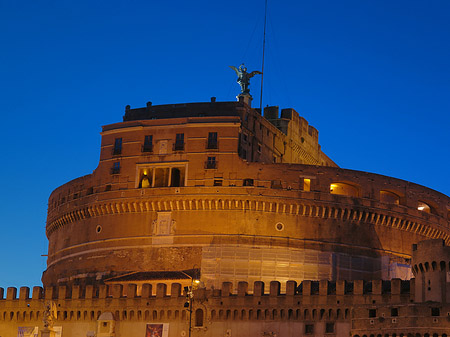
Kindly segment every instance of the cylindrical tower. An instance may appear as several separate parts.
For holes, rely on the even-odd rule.
[[[449,198],[440,193],[412,183],[380,175],[338,168],[320,149],[317,131],[292,109],[282,111],[281,118],[268,120],[243,102],[213,102],[197,103],[127,109],[122,123],[103,126],[100,163],[92,174],[76,179],[56,189],[50,196],[46,230],[49,241],[48,265],[43,277],[44,285],[102,282],[105,278],[138,272],[180,271],[199,266],[204,283],[215,286],[224,281],[255,281],[319,279],[361,279],[409,277],[410,246],[414,243],[429,238],[440,238],[449,242]]]

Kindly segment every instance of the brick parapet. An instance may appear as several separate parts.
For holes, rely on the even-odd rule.
[[[403,300],[406,296],[410,296],[409,287],[402,287],[414,281],[402,281],[398,278],[390,281],[367,281],[357,280],[352,282],[346,281],[340,281],[334,282],[325,280],[321,281],[312,281],[306,280],[297,285],[296,281],[286,281],[285,293],[281,293],[281,283],[277,281],[271,281],[269,287],[265,287],[265,283],[260,281],[254,282],[253,293],[248,293],[249,286],[247,282],[241,280],[237,289],[233,289],[232,282],[223,282],[221,290],[200,288],[194,291],[203,293],[205,298],[214,298],[231,301],[240,297],[247,299],[249,303],[253,302],[253,298],[260,300],[278,299],[292,297],[299,299],[309,298],[312,302],[319,302],[321,298],[328,298],[334,300],[338,297],[354,300],[359,297],[398,296]],[[140,294],[137,295],[137,284],[128,284],[125,291],[123,284],[101,285],[44,287],[33,287],[31,291],[29,287],[21,287],[18,294],[16,287],[8,287],[5,298],[4,289],[0,287],[0,305],[10,302],[19,303],[25,302],[30,303],[34,301],[63,301],[67,300],[78,301],[85,301],[105,299],[133,299],[138,298],[144,300],[150,299],[161,300],[172,298],[186,298],[179,283],[171,283],[170,286],[164,283],[158,283],[154,290],[151,284],[144,284],[140,286]],[[384,286],[380,288],[380,282],[385,282]],[[344,284],[347,290],[342,292]],[[370,283],[373,287],[367,287]]]

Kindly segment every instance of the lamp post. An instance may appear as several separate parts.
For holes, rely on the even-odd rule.
[[[194,296],[194,292],[193,292],[200,283],[200,280],[193,277],[183,272],[183,273],[191,279],[191,285],[183,288],[186,294],[186,302],[184,303],[184,307],[188,310],[189,314],[189,325],[188,336],[191,337],[192,325],[192,315]]]

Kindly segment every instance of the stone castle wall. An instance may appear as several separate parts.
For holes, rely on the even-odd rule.
[[[247,247],[248,260],[255,247],[283,248],[289,254],[305,254],[309,251],[335,253],[326,257],[328,270],[299,277],[288,274],[280,275],[279,281],[326,278],[333,279],[390,278],[380,260],[373,260],[374,268],[359,269],[340,265],[333,271],[331,259],[344,259],[348,256],[376,259],[387,256],[401,264],[407,264],[410,257],[410,248],[413,243],[429,238],[441,238],[449,243],[448,197],[424,187],[393,178],[345,169],[299,165],[246,163],[239,161],[230,172],[222,172],[222,186],[213,186],[217,178],[213,175],[202,180],[202,186],[194,186],[198,181],[187,180],[187,187],[137,189],[135,176],[104,191],[104,185],[93,186],[91,195],[85,192],[96,182],[95,175],[76,180],[57,189],[50,200],[56,205],[49,207],[47,234],[50,241],[49,268],[60,274],[68,275],[79,267],[79,275],[89,271],[99,271],[99,263],[94,254],[101,256],[100,266],[107,261],[106,255],[113,253],[114,260],[103,269],[121,272],[138,270],[151,266],[153,270],[164,270],[167,266],[187,270],[196,264],[202,267],[202,255],[212,251],[222,251],[227,247]],[[336,194],[330,192],[330,185],[344,183],[356,188],[357,196]],[[398,204],[381,199],[385,190],[398,196]],[[434,206],[430,213],[417,210],[419,200]],[[157,232],[162,221],[170,222],[168,232],[163,234]],[[240,277],[233,272],[229,279],[217,279],[218,283]],[[245,179],[253,179],[253,186],[243,186]],[[310,180],[309,192],[304,187],[304,179]],[[262,279],[269,280],[276,276],[268,274]],[[67,200],[63,203],[57,198],[60,194]],[[132,165],[130,176],[137,171]],[[280,178],[274,187],[274,177]],[[58,271],[58,264],[65,268]]]
[[[192,317],[193,335],[204,336],[230,335],[235,336],[262,336],[266,334],[306,336],[358,336],[382,333],[386,335],[415,333],[436,333],[440,336],[450,328],[447,314],[450,310],[450,306],[444,303],[414,304],[414,280],[406,281],[397,279],[390,281],[356,281],[352,282],[304,281],[299,285],[293,281],[287,281],[284,294],[280,290],[280,283],[276,281],[266,284],[256,281],[250,294],[248,282],[240,282],[235,290],[230,282],[223,283],[221,289],[198,289],[194,291]],[[114,318],[115,336],[122,337],[145,335],[145,326],[149,323],[169,323],[169,337],[184,335],[188,332],[189,312],[184,306],[186,299],[180,284],[172,284],[169,291],[166,284],[159,283],[154,287],[144,283],[138,296],[136,285],[128,285],[125,297],[122,285],[74,287],[34,287],[31,293],[29,288],[22,287],[17,297],[17,288],[7,288],[5,299],[2,289],[0,293],[0,330],[3,337],[16,336],[18,327],[37,326],[42,329],[42,319],[45,302],[54,301],[57,309],[56,326],[61,326],[65,337],[84,336],[90,331],[96,332],[98,320],[103,313],[111,312]],[[411,326],[405,322],[415,322]]]

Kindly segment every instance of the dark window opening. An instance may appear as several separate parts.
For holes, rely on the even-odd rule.
[[[116,138],[114,143],[113,154],[114,155],[120,155],[122,152],[122,138]]]
[[[218,149],[218,143],[217,132],[210,132],[208,135],[207,149]]]
[[[431,308],[431,316],[440,316],[440,308]]]
[[[105,186],[105,191],[111,191],[112,187],[113,186],[109,184]]]
[[[325,329],[325,333],[334,333],[334,324],[333,322],[329,322],[327,323],[326,324]]]
[[[216,157],[208,157],[207,162],[206,160],[205,168],[208,169],[215,169],[217,168],[217,164]]]
[[[87,190],[86,194],[89,195],[93,194],[94,193],[93,188],[94,187],[89,187]]]
[[[111,170],[111,174],[119,174],[120,172],[120,162],[115,162],[113,165],[112,169]]]
[[[243,186],[254,186],[254,179],[246,178],[248,179],[244,179],[243,182]]]
[[[393,317],[397,317],[398,315],[398,308],[391,308],[391,316]]]
[[[369,318],[373,318],[376,317],[376,309],[369,309]]]
[[[174,146],[174,150],[177,151],[183,151],[184,149],[184,133],[178,133],[180,134],[176,134],[176,138]]]
[[[171,187],[180,187],[181,185],[181,172],[179,168],[172,168],[171,173]]]
[[[153,136],[151,135],[146,135],[144,139],[144,144],[142,148],[142,152],[152,152],[153,150]]]
[[[223,184],[223,180],[219,180],[215,179],[214,182],[214,186],[222,186]]]
[[[313,334],[314,332],[314,325],[312,324],[305,324],[305,334]]]

